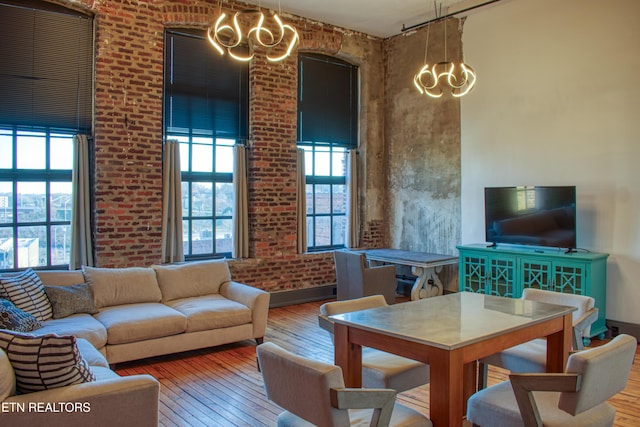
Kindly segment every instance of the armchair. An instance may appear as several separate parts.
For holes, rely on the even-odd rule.
[[[511,374],[510,380],[492,386],[478,392],[469,399],[467,409],[467,418],[475,426],[490,427],[497,426],[508,427],[515,426],[536,427],[595,426],[612,426],[615,418],[615,408],[605,401],[625,388],[629,373],[636,354],[637,343],[634,337],[622,334],[602,346],[587,349],[570,355],[565,373],[559,374]]]
[[[546,339],[536,339],[531,341],[512,347],[479,360],[478,390],[487,386],[487,365],[497,366],[515,372],[542,373],[546,372]],[[576,307],[577,310],[573,312],[573,351],[579,351],[583,349],[583,336],[587,336],[591,325],[598,318],[598,310],[594,306],[596,301],[591,297],[529,288],[525,288],[521,299]]]
[[[369,425],[379,427],[398,426],[432,427],[431,421],[423,415],[409,408],[395,402],[396,391],[389,389],[363,389],[345,388],[341,367],[309,359],[294,354],[272,343],[264,343],[257,347],[258,358],[268,398],[286,410],[278,416],[277,427],[310,427],[311,425],[331,427],[344,427],[352,425]]]
[[[375,349],[364,347],[362,353],[362,383],[364,388],[390,388],[401,392],[429,383],[430,379],[429,366],[420,362]],[[328,316],[339,314],[372,308],[388,306],[385,300],[381,294],[344,301],[338,301],[325,303],[320,308],[319,325],[328,332],[333,340],[333,323]]]
[[[363,253],[348,251],[335,251],[334,255],[337,283],[337,299],[340,301],[372,295],[380,294],[384,296],[388,304],[392,304],[395,302],[397,282],[395,274],[395,266],[389,265],[372,267],[368,267],[365,254]]]

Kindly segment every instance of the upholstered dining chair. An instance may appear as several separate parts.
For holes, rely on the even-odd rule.
[[[474,426],[491,427],[524,427],[612,426],[615,418],[615,408],[606,401],[624,389],[636,354],[637,342],[633,336],[621,334],[602,346],[585,349],[570,356],[564,373],[556,374],[510,374],[510,380],[491,386],[472,395],[468,402],[467,411],[467,418]]]
[[[531,341],[512,347],[479,360],[478,390],[487,386],[487,365],[497,366],[515,372],[541,373],[546,372],[546,339],[536,339]],[[572,347],[573,351],[579,351],[584,348],[583,337],[588,336],[591,324],[598,318],[598,310],[594,307],[595,301],[592,297],[544,290],[532,288],[524,288],[521,299],[576,307],[577,310],[572,313],[573,327],[573,342]]]
[[[366,388],[390,388],[401,392],[429,383],[430,379],[429,365],[420,362],[371,348],[365,347],[362,350],[362,385]],[[333,329],[334,325],[329,316],[367,309],[388,306],[383,295],[375,295],[344,301],[334,301],[322,304],[320,308],[319,325],[328,331],[333,341]]]
[[[286,410],[277,417],[277,427],[344,427],[353,425],[364,426],[399,426],[432,427],[431,421],[423,415],[396,402],[396,391],[391,389],[373,389],[345,388],[341,367],[300,356],[286,350],[273,343],[268,342],[257,346],[257,352],[267,397]]]
[[[337,300],[347,300],[360,297],[380,294],[384,296],[388,304],[395,303],[397,283],[395,266],[391,265],[375,266],[369,267],[364,253],[351,251],[342,250],[334,252],[334,256],[337,284]]]

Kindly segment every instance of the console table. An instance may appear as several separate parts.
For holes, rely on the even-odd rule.
[[[595,306],[598,310],[598,318],[591,326],[589,338],[596,336],[602,340],[607,330],[606,323],[606,265],[608,254],[589,252],[576,252],[566,253],[558,249],[500,245],[491,247],[487,243],[457,246],[459,253],[459,290],[515,298],[521,297],[523,289],[528,287],[589,296],[595,298]]]
[[[410,251],[395,249],[370,249],[364,251],[368,261],[388,263],[411,266],[411,272],[416,278],[411,291],[411,300],[417,300],[422,298],[426,298],[443,294],[443,285],[437,274],[441,270],[443,265],[455,264],[458,262],[458,258],[454,256],[414,251]]]

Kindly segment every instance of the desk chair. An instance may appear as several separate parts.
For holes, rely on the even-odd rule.
[[[362,385],[366,388],[390,388],[401,392],[429,383],[430,377],[429,366],[420,362],[371,348],[366,347],[362,348]],[[334,325],[328,316],[367,309],[387,306],[385,299],[382,295],[375,295],[351,300],[330,302],[323,304],[320,308],[319,325],[330,333],[333,341],[333,329]]]
[[[565,373],[557,374],[511,374],[510,380],[492,386],[478,392],[469,399],[467,409],[467,418],[474,426],[489,427],[499,426],[504,427],[546,427],[587,426],[591,427],[613,426],[616,409],[606,401],[624,389],[635,357],[637,344],[635,337],[621,334],[603,346],[588,349],[573,354],[569,357]]]
[[[515,372],[546,373],[546,339],[536,339],[531,341],[512,347],[479,360],[478,390],[487,386],[487,365],[497,366]],[[578,308],[573,313],[573,351],[579,351],[583,349],[583,336],[588,336],[591,324],[597,319],[598,311],[594,306],[595,300],[591,297],[529,288],[525,288],[522,295],[522,299],[568,306],[572,306]]]
[[[365,254],[360,252],[344,251],[335,251],[334,255],[337,283],[337,300],[341,301],[360,297],[380,294],[384,296],[388,304],[392,304],[395,302],[397,285],[396,272],[396,267],[392,265],[387,265],[372,267],[368,266]]]
[[[272,343],[263,343],[256,348],[266,391],[268,398],[286,410],[278,416],[277,427],[309,427],[313,426],[332,427],[344,427],[354,425],[367,425],[379,427],[394,426],[432,427],[431,421],[421,414],[396,402],[396,391],[389,389],[369,389],[345,388],[342,371],[340,367],[296,355]]]

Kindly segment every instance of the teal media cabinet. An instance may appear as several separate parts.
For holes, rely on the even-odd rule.
[[[607,331],[606,322],[606,266],[608,254],[589,252],[579,252],[565,253],[560,249],[501,245],[490,247],[486,244],[459,245],[459,290],[515,298],[519,298],[524,288],[537,288],[546,290],[591,296],[595,299],[595,305],[598,309],[598,318],[591,327],[589,338],[597,336],[602,339]]]

